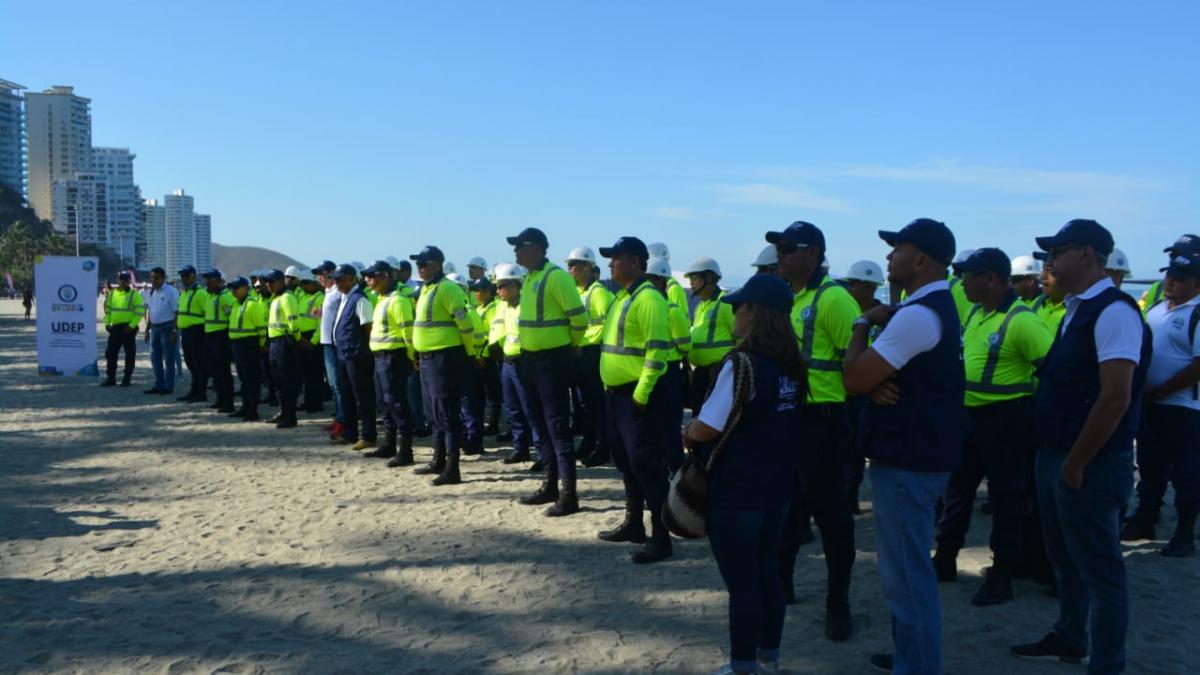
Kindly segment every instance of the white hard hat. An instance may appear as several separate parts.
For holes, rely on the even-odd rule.
[[[526,274],[526,270],[521,266],[513,263],[500,263],[496,265],[494,272],[496,282],[511,280],[523,280]]]
[[[453,263],[449,261],[445,261],[442,268],[444,274],[448,275],[456,272],[456,268]]]
[[[954,258],[952,262],[955,263],[961,263],[966,261],[975,251],[975,249],[961,249]]]
[[[301,281],[316,281],[315,277],[309,269],[300,269],[298,274],[293,275]]]
[[[1133,274],[1127,256],[1119,249],[1114,247],[1107,260],[1105,267],[1106,271],[1117,271],[1126,274]]]
[[[352,266],[361,274],[366,267],[361,261],[351,261],[350,264]]]
[[[664,243],[660,242],[656,242],[647,245],[647,250],[650,258],[659,257],[670,261],[670,254],[668,246]]]
[[[852,264],[847,273],[843,278],[847,280],[861,281],[878,284],[882,284],[884,280],[881,266],[870,260],[861,260]]]
[[[773,244],[765,247],[759,254],[751,266],[756,267],[769,266],[778,264],[777,252]]]
[[[684,275],[687,276],[703,272],[711,272],[721,279],[722,275],[718,262],[713,259],[706,257],[702,257],[695,260]]]
[[[575,261],[581,261],[590,263],[594,265],[596,264],[596,260],[594,252],[588,246],[579,246],[570,251],[566,259],[568,263]]]
[[[301,270],[298,266],[292,265],[286,268],[284,272],[284,276],[298,278],[302,277]]]
[[[398,268],[400,264],[399,259],[394,256],[387,256],[383,259],[390,265],[394,268]]]
[[[1011,274],[1015,277],[1040,275],[1042,268],[1041,263],[1031,255],[1021,255],[1011,259]]]
[[[467,280],[457,273],[451,273],[445,275],[447,279],[457,284],[465,289],[469,288]]]
[[[476,256],[470,259],[467,264],[468,267],[477,267],[486,270],[488,267],[487,262],[484,258]]]
[[[672,273],[670,263],[667,259],[659,257],[650,257],[647,263],[646,275],[648,275],[666,278],[672,278]]]

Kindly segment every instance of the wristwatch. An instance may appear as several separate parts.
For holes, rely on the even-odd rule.
[[[852,325],[853,327],[864,326],[869,327],[871,326],[871,322],[863,316],[859,316],[854,320]]]

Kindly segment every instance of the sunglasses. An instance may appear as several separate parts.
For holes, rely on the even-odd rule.
[[[776,244],[775,248],[777,256],[790,255],[802,249],[807,248],[807,244],[785,242]]]

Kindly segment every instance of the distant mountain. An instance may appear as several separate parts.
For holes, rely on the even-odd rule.
[[[213,265],[221,270],[226,279],[236,276],[248,276],[251,270],[270,268],[283,270],[292,264],[305,269],[309,266],[286,255],[269,249],[246,246],[226,246],[213,242],[212,247]]]

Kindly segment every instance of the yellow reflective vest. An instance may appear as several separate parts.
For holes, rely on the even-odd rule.
[[[601,282],[595,281],[582,294],[582,303],[586,311],[587,319],[587,326],[579,346],[593,346],[601,344],[606,316],[615,296]]]
[[[465,291],[456,283],[443,276],[422,286],[416,306],[413,339],[417,352],[434,352],[462,345],[468,355],[473,354],[476,329],[468,316]]]
[[[412,299],[394,290],[385,295],[379,296],[379,302],[374,306],[369,346],[372,352],[389,351],[404,349],[411,360],[415,354],[413,339],[414,308]]]
[[[207,290],[196,283],[189,287],[184,289],[180,294],[177,317],[177,326],[181,329],[204,324],[205,318],[205,310],[208,300]]]
[[[205,312],[204,324],[206,334],[227,331],[229,317],[236,302],[231,292],[222,287],[218,292],[209,294]]]
[[[853,322],[861,313],[858,303],[843,286],[824,275],[794,296],[791,319],[799,344],[801,355],[808,364],[808,403],[840,403],[845,401],[846,395],[842,374],[844,358],[853,330]]]
[[[669,313],[668,318],[671,341],[671,347],[669,351],[668,362],[673,363],[682,361],[683,357],[688,355],[691,350],[691,331],[690,322],[686,310],[673,303],[669,303]]]
[[[106,327],[124,324],[136,329],[145,313],[144,303],[140,292],[134,289],[123,291],[118,288],[113,288],[107,294],[104,306],[104,322]]]
[[[291,293],[285,292],[272,297],[269,310],[268,327],[268,338],[277,339],[286,337],[299,338],[300,333],[297,322],[297,304],[295,296]]]
[[[673,277],[668,277],[667,282],[667,294],[668,303],[677,305],[687,314],[689,307],[688,297],[686,289]]]
[[[642,405],[646,404],[658,380],[666,370],[671,346],[667,299],[644,277],[617,294],[606,320],[601,346],[600,371],[602,382],[610,388],[636,383],[633,394],[634,401]]]
[[[309,293],[299,290],[296,293],[298,316],[297,320],[300,333],[305,334],[319,330],[320,324],[320,313],[323,305],[324,291]]]
[[[969,314],[963,338],[963,355],[966,384],[964,403],[966,407],[976,407],[1033,395],[1036,389],[1035,370],[1048,351],[1053,340],[1051,329],[1029,307],[1016,300],[1015,295],[997,311],[988,312],[977,304]]]
[[[255,299],[248,295],[243,301],[234,305],[232,312],[229,318],[229,339],[235,340],[255,338],[260,346],[266,344],[267,332],[267,311],[261,300]]]
[[[541,351],[579,344],[587,327],[587,314],[574,281],[568,273],[547,260],[540,269],[530,270],[523,283],[520,294],[519,311],[520,343],[524,351]]]
[[[486,305],[476,305],[473,311],[478,315],[480,322],[480,327],[483,334],[483,338],[476,341],[476,357],[485,358],[492,342],[491,338],[493,325],[500,303],[498,299],[494,298]]]
[[[736,344],[733,335],[733,313],[731,304],[720,302],[724,292],[719,290],[710,299],[701,301],[696,309],[691,331],[692,347],[689,359],[693,366],[706,367],[720,362]]]

